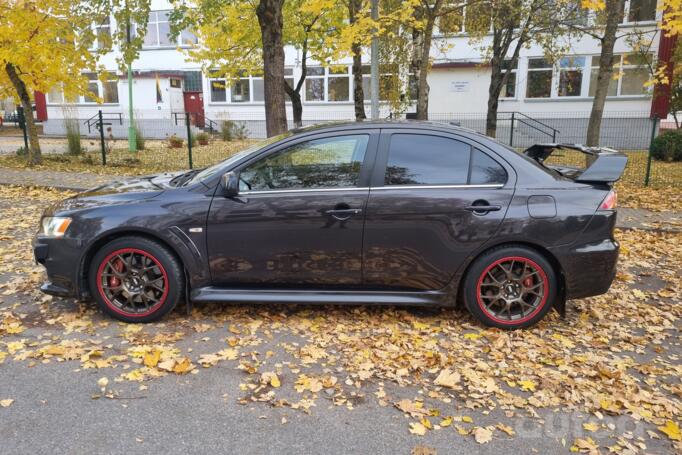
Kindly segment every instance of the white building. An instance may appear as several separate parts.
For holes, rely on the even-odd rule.
[[[170,40],[167,14],[171,7],[166,0],[152,0],[152,12],[139,59],[133,65],[134,110],[145,134],[151,137],[163,137],[174,132],[174,126],[179,116],[177,131],[182,131],[181,117],[184,112],[203,112],[205,118],[218,122],[225,119],[244,122],[253,136],[264,136],[263,80],[258,77],[246,77],[230,87],[201,73],[199,64],[188,61],[178,48],[196,43],[196,38],[190,33],[182,33],[178,40]],[[596,77],[596,67],[600,50],[599,42],[588,36],[568,42],[570,51],[553,66],[544,61],[542,48],[535,46],[523,50],[514,74],[500,100],[500,111],[524,114],[560,130],[564,119],[585,119],[589,116]],[[490,76],[479,45],[473,45],[464,31],[451,40],[452,47],[444,54],[433,47],[434,66],[427,80],[430,86],[429,117],[435,120],[453,120],[480,130],[484,124]],[[349,58],[344,72],[335,66],[334,71],[308,61],[308,74],[303,95],[303,123],[354,118],[352,79]],[[95,115],[100,108],[107,116],[115,134],[125,135],[126,125],[116,120],[114,114],[120,113],[126,118],[128,109],[128,86],[124,74],[104,84],[92,76],[91,89],[104,99],[104,104],[96,104],[93,99],[83,96],[75,100],[65,100],[57,90],[47,94],[47,120],[43,126],[46,133],[60,133],[65,115],[85,120]],[[650,74],[648,65],[638,65],[633,56],[621,61],[631,50],[625,40],[619,39],[615,51],[622,65],[622,77],[612,82],[606,104],[607,114],[645,119],[651,109],[652,94],[644,85]],[[660,34],[656,25],[661,13],[656,8],[656,0],[626,0],[621,32],[636,28],[647,33],[652,40],[649,51],[653,61],[657,57]],[[285,72],[297,80],[300,73],[300,57],[294,48],[286,48]],[[103,65],[115,75],[118,71],[114,52],[102,58]],[[497,137],[508,137],[510,124],[503,114]],[[112,23],[102,29],[103,33],[118,24]],[[562,133],[561,139],[570,139],[572,134]],[[288,105],[288,119],[292,119],[291,109]],[[577,131],[585,126],[570,126]],[[388,110],[384,107],[381,114],[388,115]],[[369,87],[369,73],[364,80]]]

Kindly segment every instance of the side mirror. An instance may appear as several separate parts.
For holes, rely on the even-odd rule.
[[[238,174],[232,171],[224,174],[221,178],[221,184],[224,197],[236,197],[239,193],[239,181]]]

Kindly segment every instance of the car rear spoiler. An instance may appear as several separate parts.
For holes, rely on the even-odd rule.
[[[575,181],[588,183],[589,182],[612,183],[616,182],[622,175],[627,164],[628,158],[625,154],[616,150],[604,147],[589,147],[578,144],[569,144],[548,143],[544,144],[536,144],[523,151],[525,155]],[[579,151],[587,156],[587,166],[584,168],[580,168],[558,165],[545,165],[544,162],[556,149],[570,150]]]

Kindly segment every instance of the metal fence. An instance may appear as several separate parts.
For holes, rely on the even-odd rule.
[[[137,132],[143,140],[144,150],[137,153],[128,153],[128,131],[131,123],[123,114],[100,111],[89,119],[73,119],[51,120],[42,126],[45,135],[65,135],[68,129],[75,126],[86,144],[88,160],[94,165],[142,167],[146,170],[174,170],[206,166],[224,159],[243,148],[246,142],[266,137],[264,117],[254,114],[250,118],[228,119],[215,114],[213,119],[189,113],[171,114],[165,118],[141,118],[134,122]],[[653,137],[659,133],[657,120],[650,118],[647,112],[609,112],[604,114],[601,127],[600,145],[617,149],[629,154],[629,162],[622,181],[633,185],[682,186],[682,163],[670,163],[651,160],[649,149]],[[533,144],[551,142],[585,144],[588,120],[586,113],[554,112],[532,113],[498,112],[495,139],[520,151]],[[434,113],[429,116],[431,121],[456,125],[486,134],[486,114]],[[554,163],[582,166],[585,158],[578,153],[561,152],[551,158]],[[303,126],[329,122],[350,120],[345,113],[318,115],[313,118],[304,118]],[[294,128],[293,122],[289,120],[289,127]],[[392,118],[406,118],[402,115]]]

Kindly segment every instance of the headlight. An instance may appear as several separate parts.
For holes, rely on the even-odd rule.
[[[42,234],[49,237],[63,237],[65,233],[72,221],[72,219],[68,217],[44,217],[42,220]]]

